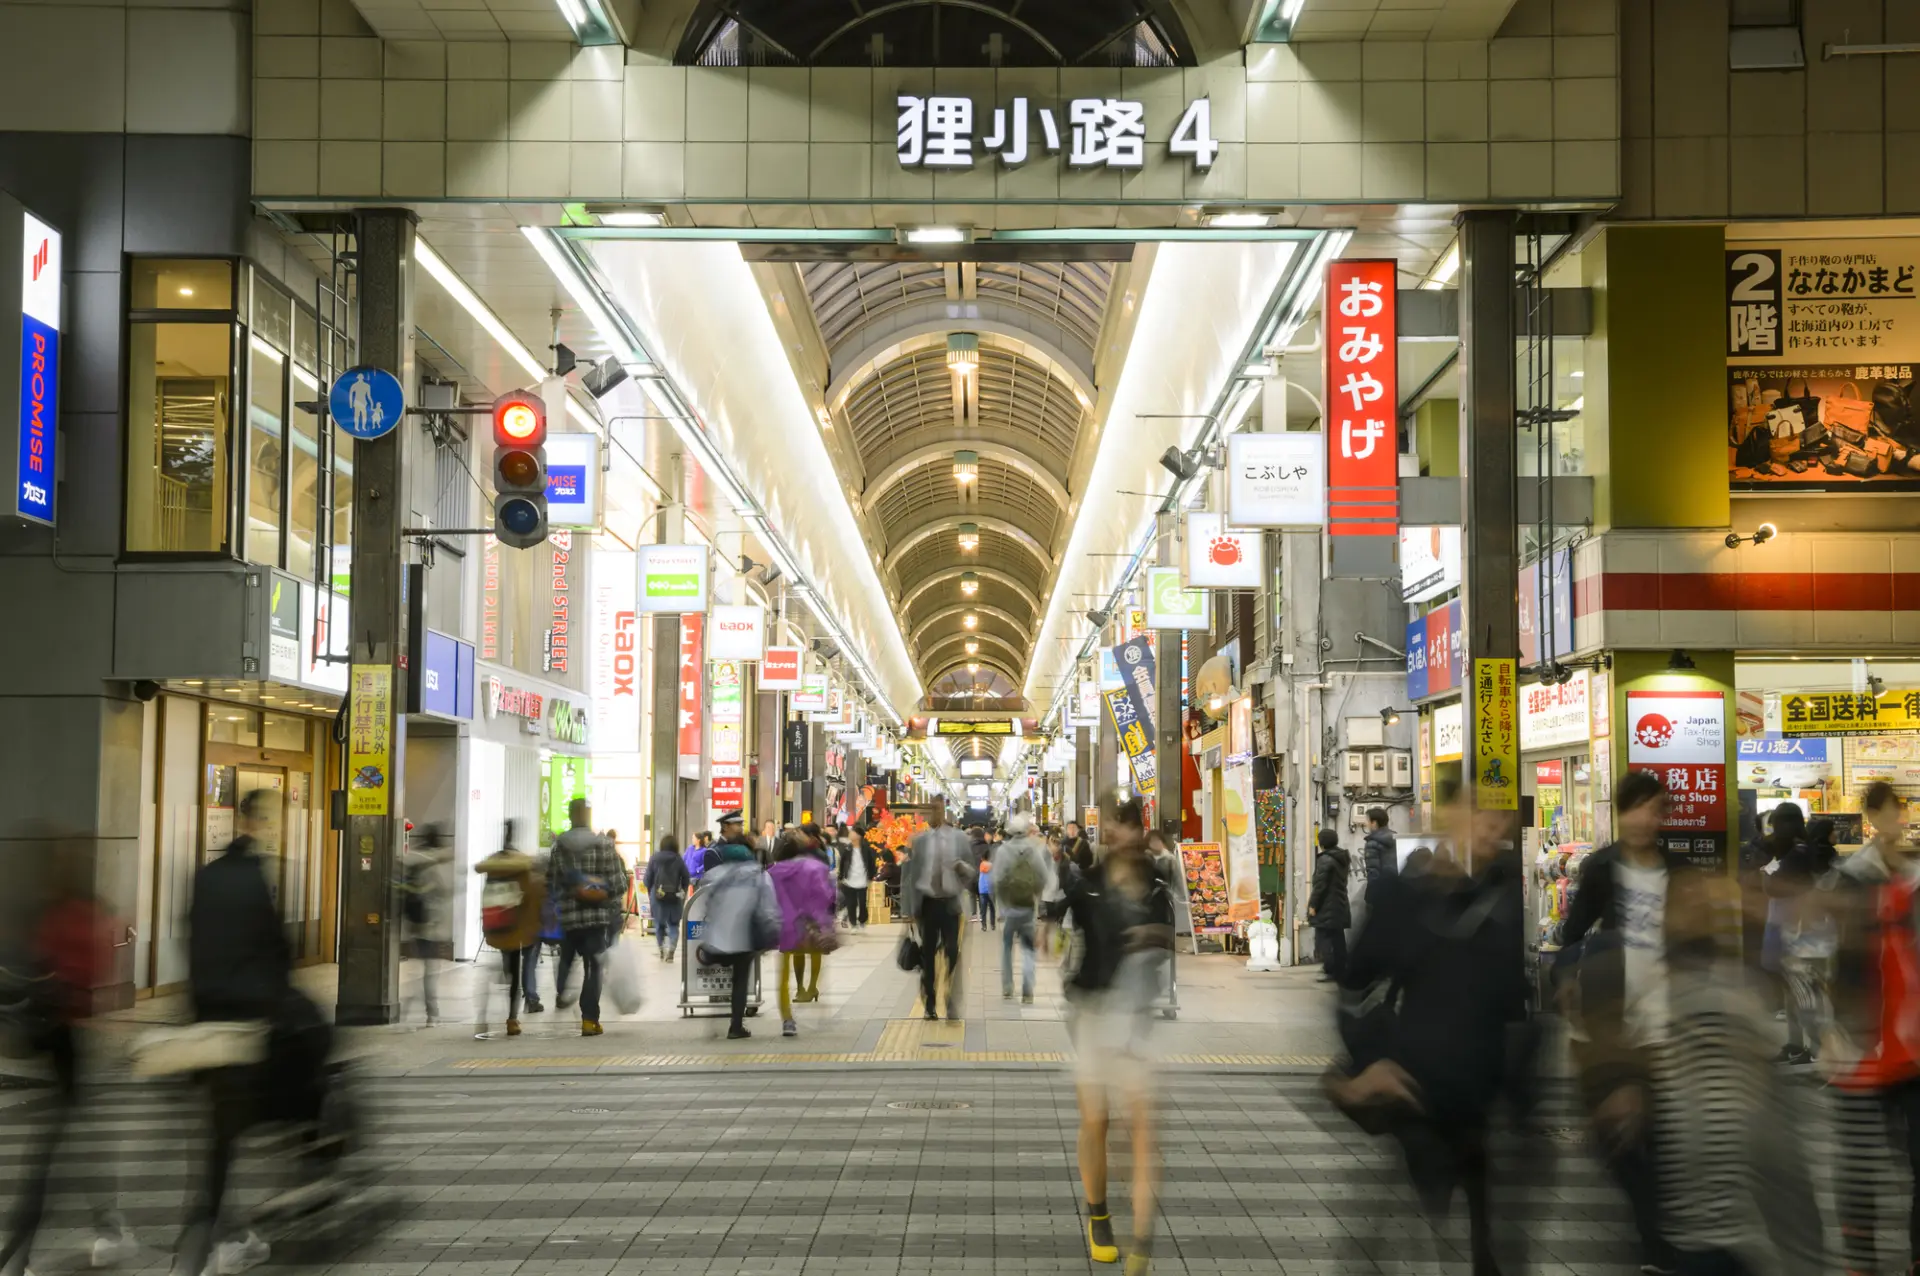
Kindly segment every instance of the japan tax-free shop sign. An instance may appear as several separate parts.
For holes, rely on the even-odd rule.
[[[59,232],[10,197],[0,193],[0,262],[12,262],[18,272],[0,294],[0,420],[6,424],[0,439],[0,473],[4,474],[4,491],[0,495],[0,513],[51,527],[55,521],[62,288],[62,238]]]

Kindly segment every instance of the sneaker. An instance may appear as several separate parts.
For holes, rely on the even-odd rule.
[[[91,1267],[98,1268],[112,1266],[128,1260],[137,1254],[139,1246],[132,1231],[123,1226],[115,1233],[103,1232],[96,1237],[91,1248]]]
[[[751,1032],[743,1026],[730,1027],[727,1034],[728,1040],[736,1040],[747,1039],[752,1036]]]
[[[575,998],[564,995],[556,996],[556,1008],[563,1011],[568,1009],[575,1005]]]
[[[509,1019],[506,1023],[505,1028],[505,1032],[508,1037],[516,1037],[522,1034],[522,1030],[521,1025],[518,1019]]]
[[[798,1026],[796,1021],[792,1019],[783,1020],[782,1029],[782,1033],[783,1037],[796,1037],[798,1034]]]
[[[534,1014],[543,1013],[545,1009],[544,1004],[535,1000],[529,1000],[525,1003],[524,1012],[528,1014]]]
[[[1030,993],[1025,993],[1021,999],[1023,1005],[1032,1005],[1035,1001],[1034,995]]]
[[[222,1242],[216,1248],[213,1260],[209,1265],[221,1276],[233,1276],[264,1263],[270,1257],[270,1246],[255,1233],[250,1231],[240,1240]]]
[[[1014,994],[1010,988],[1003,989],[1002,997],[1006,1000],[1011,1000]]]
[[[925,1013],[924,1018],[926,1022],[938,1022],[940,1016],[935,1012],[930,1010]]]
[[[581,1033],[582,1037],[596,1037],[604,1034],[604,1029],[599,1021],[582,1019]]]

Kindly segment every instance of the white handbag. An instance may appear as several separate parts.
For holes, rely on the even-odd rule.
[[[131,1043],[130,1058],[133,1074],[138,1077],[161,1077],[264,1062],[268,1056],[270,1025],[265,1021],[212,1021],[174,1027],[156,1028],[140,1034]]]

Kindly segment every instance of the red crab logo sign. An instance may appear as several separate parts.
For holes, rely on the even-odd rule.
[[[1207,556],[1210,562],[1221,567],[1231,567],[1240,563],[1244,556],[1242,541],[1238,536],[1228,535],[1219,535],[1210,539],[1207,550]]]
[[[1229,527],[1219,512],[1189,512],[1186,533],[1187,586],[1194,589],[1225,588],[1258,588],[1262,582],[1263,570],[1261,544],[1257,533]]]
[[[1636,741],[1643,746],[1650,749],[1662,748],[1672,741],[1674,733],[1673,723],[1665,716],[1658,713],[1647,713],[1638,719],[1634,728],[1634,736]]]

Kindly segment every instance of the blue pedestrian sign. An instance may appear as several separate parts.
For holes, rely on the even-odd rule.
[[[362,366],[346,370],[335,379],[329,395],[330,415],[335,423],[353,437],[365,440],[380,438],[395,427],[404,413],[403,389],[397,378],[383,369]]]

